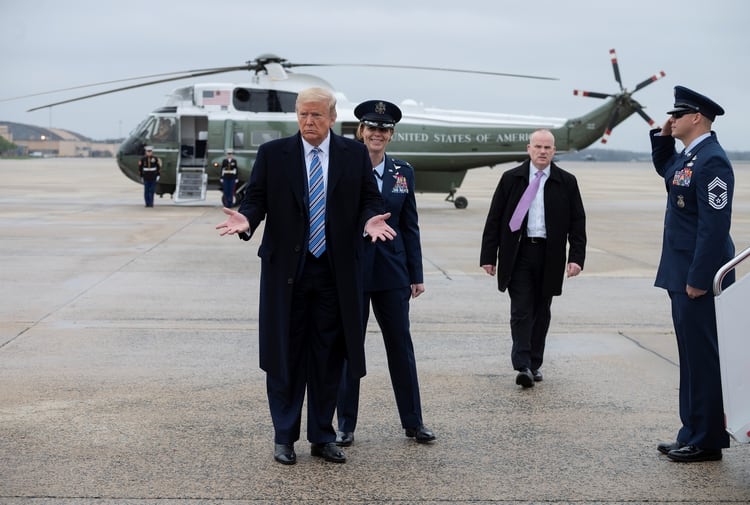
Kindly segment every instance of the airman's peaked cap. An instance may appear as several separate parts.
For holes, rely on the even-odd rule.
[[[673,109],[666,113],[671,114],[679,112],[696,112],[700,113],[713,122],[716,116],[723,115],[725,111],[721,106],[709,98],[701,94],[682,86],[675,86],[674,91],[675,101]]]
[[[394,128],[395,124],[399,122],[402,116],[401,110],[394,104],[390,102],[382,100],[371,100],[360,103],[354,110],[354,114],[361,122],[368,126],[382,128]]]

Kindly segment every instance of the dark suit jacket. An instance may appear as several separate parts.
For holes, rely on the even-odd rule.
[[[390,158],[386,154],[383,178],[382,193],[386,210],[392,214],[387,223],[398,233],[395,239],[387,242],[379,241],[373,244],[368,238],[365,243],[364,270],[366,291],[378,291],[404,287],[423,282],[422,254],[415,193],[414,170],[407,162]]]
[[[258,252],[261,262],[259,326],[260,366],[267,373],[283,379],[290,377],[287,350],[289,343],[292,290],[304,266],[309,235],[308,197],[306,167],[300,132],[293,136],[268,142],[259,148],[247,191],[239,209],[250,223],[249,234],[241,234],[247,241],[262,221],[266,220],[263,236]],[[362,321],[362,277],[360,260],[364,222],[375,215],[383,213],[383,201],[373,177],[370,159],[364,144],[331,133],[326,200],[326,252],[335,276],[347,349],[347,358],[352,375],[362,377],[365,373]]]
[[[542,294],[546,296],[561,295],[566,263],[573,262],[584,268],[586,238],[585,225],[585,213],[576,177],[552,163],[549,177],[544,187],[545,224],[547,236]],[[507,171],[502,175],[493,197],[483,233],[480,257],[480,265],[497,265],[498,290],[505,291],[510,281],[522,237],[525,232],[528,215],[518,231],[512,233],[509,227],[510,218],[518,202],[529,183],[530,160],[527,159],[523,164]],[[566,262],[566,249],[569,243],[569,249]]]
[[[735,249],[730,234],[731,215],[734,181],[732,166],[714,134],[700,142],[691,152],[689,157],[675,152],[675,139],[671,136],[656,136],[657,129],[651,131],[652,157],[657,173],[664,178],[668,196],[661,258],[654,285],[671,291],[684,292],[687,284],[697,288],[712,291],[713,277],[720,267],[734,257]],[[734,271],[725,278],[725,286],[734,281]]]

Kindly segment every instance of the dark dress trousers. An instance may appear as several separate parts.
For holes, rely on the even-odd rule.
[[[511,300],[511,334],[514,342],[511,358],[514,369],[528,368],[535,370],[542,366],[546,336],[550,321],[550,308],[552,297],[561,294],[566,264],[572,262],[584,267],[586,239],[585,213],[577,181],[573,175],[552,163],[543,191],[546,237],[544,243],[534,245],[525,240],[527,215],[520,229],[514,232],[510,230],[509,222],[515,208],[529,183],[530,159],[522,164],[503,173],[493,196],[482,237],[480,265],[496,265],[498,288],[503,292],[508,288]]]
[[[676,153],[674,137],[655,135],[659,129],[651,131],[652,157],[657,173],[664,179],[668,197],[664,226],[662,252],[654,286],[667,290],[671,301],[672,315],[678,345],[680,368],[679,407],[682,426],[676,439],[679,443],[707,449],[721,449],[729,446],[729,436],[725,430],[713,288],[713,277],[720,267],[735,256],[735,248],[729,233],[730,229],[734,179],[731,164],[713,132],[688,153]],[[708,291],[705,295],[692,299],[687,296],[686,285]],[[734,270],[724,278],[724,287],[734,282]]]
[[[259,147],[248,189],[238,211],[249,220],[250,232],[239,235],[247,241],[265,218],[264,233],[258,252],[261,262],[259,314],[259,337],[260,367],[266,372],[269,405],[274,426],[276,443],[289,444],[299,439],[301,412],[306,386],[308,395],[308,440],[313,443],[333,442],[336,438],[332,423],[343,360],[347,359],[352,375],[359,378],[365,374],[362,320],[362,272],[360,260],[364,222],[383,211],[382,197],[372,176],[369,156],[365,145],[330,132],[328,175],[326,190],[326,252],[318,260],[308,253],[309,223],[307,177],[301,134],[268,142]]]
[[[389,372],[401,422],[403,428],[416,428],[423,424],[415,355],[410,331],[409,304],[411,296],[411,284],[423,284],[422,255],[416,201],[414,190],[414,170],[407,162],[391,158],[386,155],[385,160],[382,188],[386,211],[391,213],[388,223],[398,234],[393,241],[375,243],[365,242],[363,259],[365,295],[362,316],[364,331],[368,324],[370,303],[382,333],[387,357]],[[343,374],[337,402],[337,412],[339,431],[354,432],[357,421],[360,381],[347,362]]]

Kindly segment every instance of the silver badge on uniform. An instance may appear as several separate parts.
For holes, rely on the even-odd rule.
[[[677,206],[680,208],[684,208],[685,206],[684,196],[682,195],[678,195],[677,198]]]
[[[727,185],[724,181],[717,177],[708,184],[708,196],[709,204],[715,209],[720,210],[724,208],[728,201],[728,196]]]

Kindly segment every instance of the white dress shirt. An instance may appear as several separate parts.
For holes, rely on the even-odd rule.
[[[527,227],[527,236],[532,237],[546,238],[545,214],[544,203],[544,186],[550,174],[550,165],[543,170],[544,173],[541,177],[540,185],[536,194],[532,201],[528,212]],[[529,180],[532,180],[538,170],[533,164],[530,164]]]

